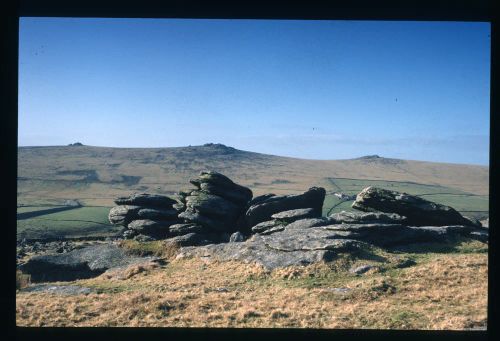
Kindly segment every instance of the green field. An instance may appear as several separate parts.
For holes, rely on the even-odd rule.
[[[112,235],[119,231],[120,227],[111,226],[107,218],[110,207],[80,207],[75,209],[59,212],[46,214],[32,218],[17,220],[17,239],[62,238],[92,236],[107,236]],[[40,206],[36,207],[18,207],[18,213],[26,213],[55,208],[54,206]]]
[[[427,185],[408,182],[402,182],[371,180],[345,179],[343,178],[328,178],[326,184],[328,193],[325,199],[323,207],[323,215],[339,212],[343,210],[350,211],[354,211],[351,207],[352,201],[343,202],[331,193],[334,192],[342,192],[346,194],[353,195],[357,194],[364,188],[370,186],[374,186],[387,189],[419,196],[427,200],[450,206],[462,213],[466,215],[482,219],[488,216],[489,198],[485,195],[476,195],[455,189],[437,185]]]

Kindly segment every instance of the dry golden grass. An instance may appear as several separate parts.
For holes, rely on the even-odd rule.
[[[139,242],[135,240],[123,240],[119,242],[119,246],[123,248],[128,252],[140,256],[150,256],[150,255],[164,258],[169,259],[174,257],[178,252],[180,247],[177,243],[166,240],[162,240],[146,242]]]
[[[18,293],[16,315],[18,326],[145,326],[190,327],[247,327],[356,328],[435,329],[463,329],[486,326],[487,302],[487,253],[469,254],[435,254],[431,257],[425,257],[415,266],[404,269],[390,269],[357,276],[348,273],[345,269],[357,262],[342,258],[330,265],[317,264],[306,267],[292,267],[269,272],[258,266],[233,262],[214,262],[208,265],[198,259],[175,260],[165,266],[143,265],[123,270],[117,277],[106,273],[94,279],[82,280],[71,283],[96,288],[98,292],[87,295],[67,296],[43,293]],[[338,287],[350,288],[348,293],[336,293],[331,289]]]

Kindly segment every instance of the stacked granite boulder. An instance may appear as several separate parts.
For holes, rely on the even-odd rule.
[[[197,188],[192,190],[182,191],[178,192],[178,199],[180,202],[176,207],[183,211],[177,216],[187,224],[191,224],[201,231],[224,235],[229,241],[229,235],[237,231],[237,222],[240,216],[243,214],[248,202],[252,199],[253,193],[249,188],[239,185],[235,183],[227,177],[217,172],[211,171],[202,171],[198,177],[189,181]]]
[[[109,220],[112,224],[125,226],[123,234],[124,238],[135,238],[143,241],[154,239],[170,239],[182,245],[199,245],[216,242],[230,241],[232,233],[236,232],[236,223],[242,214],[253,195],[251,190],[234,182],[222,174],[212,171],[202,171],[197,178],[189,181],[197,187],[191,190],[181,191],[177,194],[177,199],[173,199],[166,196],[142,193],[116,199],[115,203],[119,206],[112,207],[109,214]],[[233,240],[241,240],[241,237],[234,236]]]
[[[130,238],[138,235],[147,236],[155,239],[168,237],[169,233],[169,227],[180,222],[178,215],[179,211],[172,206],[178,202],[167,196],[143,193],[137,193],[127,197],[122,197],[118,198],[114,201],[118,206],[113,207],[110,211],[108,217],[110,222],[115,225],[120,225],[125,227],[123,234],[125,238]]]
[[[238,229],[246,233],[252,233],[267,234],[282,230],[286,225],[302,219],[321,217],[323,204],[326,192],[324,188],[318,187],[313,187],[303,193],[298,195],[283,195],[279,196],[272,194],[267,194],[256,197],[248,204],[245,214],[243,214],[238,222]]]

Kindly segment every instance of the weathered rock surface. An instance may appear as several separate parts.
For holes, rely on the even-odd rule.
[[[261,233],[271,229],[281,224],[279,224],[279,223],[274,220],[268,220],[270,221],[265,221],[258,224],[252,227],[252,229],[251,229],[253,233]]]
[[[240,212],[238,206],[223,198],[216,195],[211,194],[207,194],[203,192],[199,191],[193,191],[190,196],[186,197],[186,204],[187,208],[193,210],[197,211],[202,214],[209,216],[216,217],[222,217],[226,219],[228,216],[232,218],[231,220],[235,220]]]
[[[294,222],[294,221],[302,219],[309,218],[319,217],[319,215],[317,215],[317,210],[316,210],[312,208],[305,208],[301,209],[297,209],[285,211],[273,214],[270,218],[288,223]]]
[[[259,233],[262,235],[268,235],[277,232],[282,231],[286,228],[285,227],[284,225],[277,225],[275,226]]]
[[[86,295],[95,291],[91,288],[72,285],[60,285],[38,284],[34,284],[36,285],[31,285],[27,287],[20,290],[22,292],[43,292],[56,294],[67,295],[79,295],[83,294]]]
[[[287,225],[286,228],[289,229],[305,229],[313,227],[317,227],[322,226],[334,224],[335,222],[330,219],[331,218],[324,217],[320,217],[318,218],[314,218],[304,219],[298,220],[294,222]]]
[[[181,224],[175,224],[170,226],[169,229],[169,235],[172,236],[176,236],[183,235],[191,233],[203,233],[206,229],[201,226],[196,224],[190,223],[185,223]]]
[[[214,231],[225,232],[230,227],[226,226],[231,223],[224,219],[219,220],[209,217],[191,209],[188,209],[181,213],[177,216],[186,222],[200,225],[204,227]]]
[[[146,259],[154,259],[150,257],[137,257],[127,254],[125,250],[113,244],[99,244],[61,254],[53,254],[37,256],[33,257],[24,264],[20,265],[19,269],[25,273],[30,274],[32,282],[49,281],[69,281],[77,279],[89,278],[97,276],[111,268],[142,262]]]
[[[124,238],[131,238],[138,235],[144,235],[139,238],[165,238],[168,234],[168,226],[180,222],[177,216],[179,212],[172,206],[179,203],[177,201],[166,196],[143,193],[139,193],[126,197],[122,197],[115,200],[118,206],[111,208],[108,218],[112,224],[127,227],[122,233]]]
[[[294,195],[272,196],[259,198],[259,200],[248,208],[245,214],[243,225],[248,229],[262,222],[270,220],[273,214],[285,211],[306,208],[312,208],[315,216],[321,216],[323,203],[326,193],[324,188],[316,187],[312,187],[307,191],[299,195]]]
[[[189,181],[204,192],[216,195],[240,205],[246,205],[247,202],[252,199],[253,193],[249,188],[239,185],[235,183],[227,177],[217,172],[211,171],[202,171],[197,179],[193,179]]]
[[[169,209],[173,207],[171,206],[177,202],[175,200],[166,196],[153,194],[143,193],[136,193],[128,197],[120,197],[115,200],[116,205],[130,205],[141,206],[151,208],[164,208]]]
[[[262,235],[255,235],[243,242],[237,243],[215,244],[199,247],[192,247],[182,248],[178,258],[193,257],[201,257],[205,259],[222,260],[237,260],[249,263],[254,262],[267,268],[271,269],[293,265],[305,265],[321,261],[327,261],[332,259],[337,253],[342,252],[351,251],[359,247],[360,242],[352,240],[334,240],[326,238],[336,233],[327,230],[309,229],[306,234],[302,231],[296,230],[278,232],[268,236]],[[295,238],[300,236],[300,241]]]
[[[132,205],[120,205],[112,208],[109,213],[108,218],[111,223],[115,225],[120,225],[125,226],[129,223],[134,219],[137,218],[137,214],[141,207]]]
[[[225,176],[217,172],[211,171],[202,171],[197,178],[189,181],[198,188],[193,190],[185,190],[178,193],[178,197],[181,203],[185,206],[185,210],[177,216],[187,223],[194,223],[202,226],[216,233],[234,233],[237,229],[237,222],[253,195],[250,189],[235,183]]]
[[[299,220],[287,226],[270,227],[282,229],[271,233],[269,229],[262,233],[253,235],[250,239],[239,243],[215,244],[198,247],[182,248],[178,257],[201,257],[207,260],[236,260],[260,264],[269,269],[294,265],[304,265],[321,261],[329,261],[339,253],[355,251],[364,246],[373,245],[384,247],[410,244],[422,242],[442,242],[452,235],[460,235],[469,236],[472,231],[478,231],[474,227],[458,225],[450,226],[407,226],[400,224],[368,223],[360,224],[327,224],[332,221],[327,218],[313,218]],[[409,261],[399,267],[411,266],[413,261]]]
[[[180,246],[199,246],[204,245],[211,244],[218,241],[218,236],[214,234],[186,233],[188,234],[181,235],[174,237],[166,239],[167,242],[171,242],[176,244]]]
[[[349,237],[367,242],[374,245],[385,247],[403,244],[407,244],[425,242],[442,242],[446,241],[447,237],[453,235],[461,235],[471,238],[470,233],[477,230],[475,227],[459,225],[445,226],[408,226],[397,224],[337,224],[323,226],[319,228],[335,231],[342,231],[348,234]]]
[[[139,217],[143,219],[162,220],[176,220],[177,218],[178,211],[174,209],[157,209],[145,208],[141,208],[137,213],[138,217]]]
[[[148,219],[138,219],[133,221],[127,225],[128,229],[133,230],[139,234],[147,235],[152,237],[163,238],[169,235],[169,227],[175,224],[175,221],[156,221]]]
[[[405,223],[406,217],[393,213],[371,212],[354,212],[340,211],[342,212],[332,214],[329,217],[332,223],[362,224],[365,223],[396,223],[398,224]]]
[[[230,236],[229,241],[230,242],[243,242],[245,239],[244,235],[241,232],[237,231]]]
[[[371,211],[375,210],[388,213],[396,213],[407,218],[406,224],[414,226],[432,226],[455,225],[467,225],[478,226],[468,219],[464,218],[461,214],[451,207],[435,203],[410,194],[396,192],[374,187],[367,187],[357,195],[356,200],[351,207],[364,211]]]

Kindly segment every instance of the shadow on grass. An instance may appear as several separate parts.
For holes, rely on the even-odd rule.
[[[472,239],[457,235],[448,237],[444,242],[424,242],[402,245],[387,247],[388,252],[407,253],[414,253],[418,254],[431,253],[477,253],[488,252],[488,244]]]
[[[48,214],[60,212],[79,208],[82,206],[63,206],[65,207],[60,207],[42,210],[28,212],[20,213],[17,214],[17,220],[22,220],[36,217]]]

